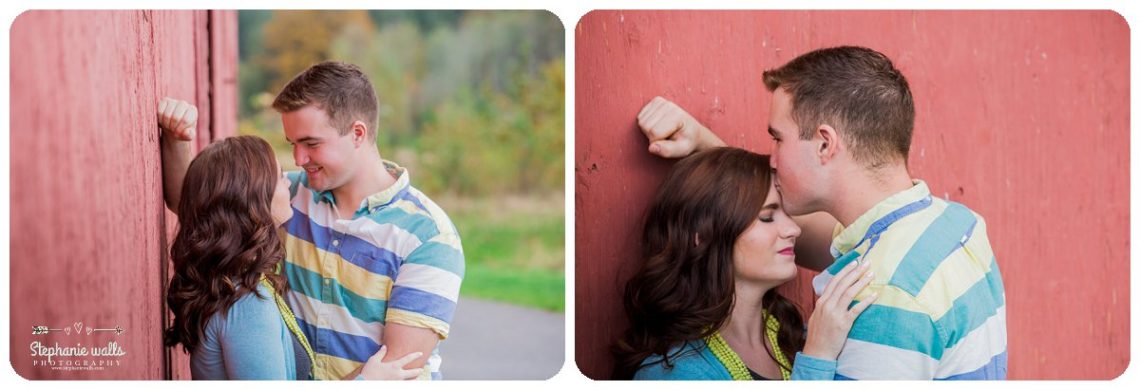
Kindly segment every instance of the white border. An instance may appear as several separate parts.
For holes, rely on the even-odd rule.
[[[961,0],[950,2],[933,2],[918,4],[912,1],[862,1],[857,3],[834,1],[790,1],[776,2],[705,0],[698,2],[670,0],[647,2],[627,0],[600,1],[590,0],[547,2],[497,0],[489,1],[455,1],[423,0],[390,4],[380,1],[281,1],[269,2],[204,0],[192,3],[169,3],[160,5],[142,1],[103,1],[97,2],[45,0],[20,4],[5,2],[3,14],[6,25],[2,51],[6,58],[9,54],[9,27],[24,9],[90,9],[94,6],[124,9],[166,8],[177,9],[255,9],[264,8],[287,9],[365,9],[382,8],[405,9],[547,9],[559,17],[566,29],[566,152],[565,156],[566,220],[566,314],[565,361],[562,371],[548,382],[514,381],[415,383],[296,383],[276,382],[271,385],[288,388],[316,386],[344,386],[364,389],[380,386],[448,388],[529,389],[536,386],[563,388],[611,388],[616,385],[625,388],[691,388],[694,384],[671,382],[644,383],[622,382],[593,382],[581,375],[574,363],[574,265],[575,261],[574,164],[575,148],[573,132],[575,89],[574,32],[578,20],[591,9],[683,9],[699,7],[705,9],[1058,9],[1112,9],[1124,16],[1131,26],[1137,19],[1136,7],[1123,0],[1099,1],[1027,2]],[[11,385],[34,388],[81,385],[85,388],[151,388],[155,386],[184,387],[200,385],[196,383],[183,382],[27,381],[17,375],[9,364],[0,375],[7,388]],[[6,234],[0,235],[0,279],[4,284],[0,289],[0,313],[9,313],[10,181],[4,180],[0,185],[0,215],[5,221],[0,227]],[[998,383],[976,383],[969,386],[1006,386],[1036,389],[1042,385],[1090,388],[1120,388],[1138,381],[1134,368],[1114,381],[1039,382],[1025,381]],[[9,156],[9,61],[2,61],[3,102],[0,106],[0,118],[6,131],[0,135],[0,156]],[[803,386],[817,388],[828,386],[850,387],[854,384],[818,383],[779,383],[759,384],[737,383],[697,384],[722,388],[743,388],[747,386]],[[1136,34],[1130,28],[1131,78],[1135,78],[1136,62]],[[1136,288],[1131,288],[1131,330],[1137,329],[1135,318],[1137,295]],[[9,337],[1,337],[0,358],[9,362]],[[879,382],[874,385],[889,388],[911,388],[912,382]],[[1135,222],[1131,222],[1131,256],[1137,258]],[[209,385],[236,389],[244,384],[233,382],[214,382]],[[9,334],[10,319],[0,322],[0,333]],[[1130,158],[1130,181],[1136,178],[1136,161]],[[924,387],[961,386],[947,383],[923,383]],[[4,157],[0,172],[10,172],[10,161]],[[1135,210],[1137,195],[1133,188],[1130,208]],[[1132,352],[1136,350],[1135,331],[1130,336]],[[1131,271],[1130,286],[1137,273],[1135,264]],[[1137,102],[1131,99],[1131,113],[1136,113]],[[1136,141],[1132,136],[1131,145],[1135,149]]]

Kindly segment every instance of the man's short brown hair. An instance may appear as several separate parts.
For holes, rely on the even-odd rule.
[[[339,134],[343,136],[351,131],[351,124],[358,120],[366,124],[368,139],[375,140],[378,122],[378,100],[372,85],[365,74],[356,65],[333,61],[325,61],[310,67],[293,78],[276,97],[272,105],[274,109],[281,113],[291,112],[312,104],[325,111],[330,120],[330,124],[337,129]]]
[[[855,159],[873,169],[900,157],[906,164],[914,123],[914,104],[907,80],[885,55],[864,47],[843,46],[816,50],[799,56],[783,66],[763,73],[763,80],[768,90],[773,91],[782,87],[792,96],[792,117],[799,127],[801,139],[809,139],[819,125],[828,124],[844,134],[845,145],[851,150]]]

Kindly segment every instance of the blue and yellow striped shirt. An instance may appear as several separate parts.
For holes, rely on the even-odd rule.
[[[831,277],[853,260],[870,261],[875,277],[871,285],[856,296],[857,301],[876,291],[880,297],[855,322],[845,346],[838,358],[836,379],[1005,379],[1007,370],[1007,343],[1005,297],[1001,275],[988,239],[984,219],[963,205],[932,197],[926,183],[916,180],[914,186],[879,203],[837,234],[832,242],[832,253],[838,260],[814,279],[813,285],[818,295]]]
[[[442,339],[447,338],[464,271],[464,257],[458,233],[448,217],[434,202],[410,185],[409,172],[393,163],[385,161],[385,167],[397,180],[389,189],[366,197],[352,219],[338,218],[331,191],[319,192],[308,187],[307,175],[302,171],[288,173],[294,215],[285,225],[286,260],[283,269],[291,288],[287,299],[316,354],[313,370],[316,379],[340,379],[357,368],[379,349],[385,324],[394,323],[433,330]],[[423,378],[440,379],[438,345],[430,357]]]

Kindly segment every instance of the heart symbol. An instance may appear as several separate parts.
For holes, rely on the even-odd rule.
[[[70,335],[71,331],[71,328],[65,328],[63,329],[65,333],[65,334]]]
[[[87,327],[86,330],[86,334],[89,335],[92,333],[93,329],[89,327]]]
[[[83,326],[82,322],[77,322],[73,324],[73,328],[74,328],[76,333],[79,334],[83,328]]]

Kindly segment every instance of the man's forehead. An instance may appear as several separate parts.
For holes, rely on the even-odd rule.
[[[324,123],[317,121],[309,121],[301,120],[295,121],[283,120],[283,128],[286,140],[290,142],[303,142],[313,140],[323,140],[337,135],[335,128],[327,127]]]
[[[286,141],[294,143],[299,143],[313,141],[321,141],[325,139],[319,135],[310,132],[298,135],[296,139],[292,139],[286,134]]]

